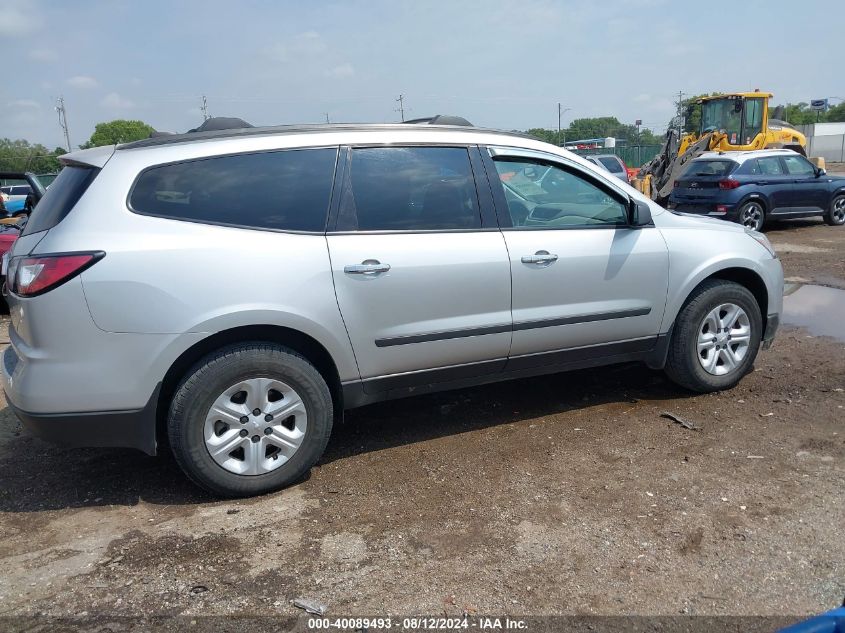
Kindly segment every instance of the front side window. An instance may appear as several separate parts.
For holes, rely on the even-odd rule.
[[[319,148],[224,156],[153,167],[142,173],[130,195],[130,207],[138,213],[182,220],[256,228],[295,231],[324,232],[337,154],[337,148]]]
[[[798,155],[793,156],[783,156],[783,161],[789,174],[789,175],[802,176],[809,176],[815,174],[815,169],[813,165],[804,158]]]
[[[337,231],[407,231],[477,229],[481,227],[478,198],[467,149],[459,147],[375,147],[353,149],[338,218]]]
[[[513,227],[519,229],[557,229],[592,226],[614,226],[627,224],[627,205],[618,197],[578,173],[549,164],[522,158],[515,160],[496,159],[495,164],[505,195]]]
[[[758,172],[762,175],[773,176],[779,176],[784,174],[779,158],[775,156],[771,157],[757,159]]]

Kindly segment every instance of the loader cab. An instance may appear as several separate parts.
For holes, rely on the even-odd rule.
[[[765,144],[765,131],[767,122],[768,100],[769,95],[762,93],[751,93],[720,96],[701,100],[701,119],[699,137],[711,132],[725,136],[711,149],[730,150],[742,150],[761,149]]]

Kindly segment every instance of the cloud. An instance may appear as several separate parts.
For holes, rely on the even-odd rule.
[[[41,27],[42,22],[40,17],[23,8],[20,2],[12,2],[0,1],[0,37],[22,37],[28,35]]]
[[[334,67],[326,71],[326,76],[337,78],[345,78],[352,77],[355,73],[353,65],[349,63],[345,63]]]
[[[40,109],[41,105],[37,102],[33,100],[27,99],[20,99],[8,103],[7,106],[11,108],[26,109]]]
[[[647,93],[643,93],[634,97],[633,101],[638,103],[642,103],[647,102],[651,100],[651,95]]]
[[[111,92],[104,97],[100,103],[104,107],[115,109],[130,109],[135,107],[135,103],[129,99],[122,96],[115,92]]]
[[[77,75],[66,80],[67,84],[75,88],[84,88],[82,89],[96,88],[98,84],[97,80],[89,76]]]
[[[57,53],[50,49],[40,48],[38,49],[32,49],[28,54],[29,58],[35,61],[46,62],[48,63],[57,61],[58,57]]]
[[[306,31],[295,36],[287,40],[280,40],[269,45],[264,48],[264,54],[272,61],[279,63],[283,63],[288,61],[292,58],[296,59],[308,55],[316,55],[324,52],[327,48],[325,43],[320,34],[314,31]]]

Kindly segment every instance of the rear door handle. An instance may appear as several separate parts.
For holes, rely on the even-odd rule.
[[[391,266],[388,264],[383,264],[376,260],[366,260],[360,264],[354,265],[347,265],[343,268],[345,273],[350,274],[373,275],[390,271]]]
[[[522,263],[531,264],[544,264],[549,265],[558,260],[558,254],[551,254],[547,251],[541,250],[532,255],[521,257]]]

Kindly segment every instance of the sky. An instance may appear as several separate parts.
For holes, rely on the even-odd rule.
[[[760,89],[775,93],[775,103],[845,96],[845,70],[837,59],[845,12],[844,0],[817,0],[799,4],[777,0],[471,0],[434,1],[372,0],[329,1],[213,0],[0,0],[0,59],[5,67],[0,87],[0,137],[21,138],[53,148],[65,144],[54,106],[59,95],[64,98],[72,146],[87,141],[96,123],[119,118],[144,120],[158,130],[180,132],[201,124],[203,94],[211,116],[238,116],[255,125],[326,122],[399,122],[397,97],[404,94],[405,118],[457,114],[480,126],[508,129],[556,128],[560,102],[564,128],[575,117],[615,116],[626,124],[641,118],[644,126],[662,134],[672,115],[678,92],[693,94]]]

